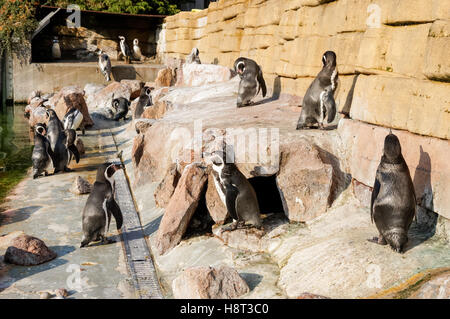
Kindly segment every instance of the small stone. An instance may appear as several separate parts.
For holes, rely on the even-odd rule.
[[[57,297],[66,298],[68,295],[68,293],[66,289],[62,288],[55,290],[55,294]]]
[[[4,261],[8,263],[25,266],[38,265],[49,261],[57,257],[57,254],[48,248],[43,241],[35,237],[29,236],[25,234],[15,238],[11,243],[11,245],[6,251],[4,257]]]
[[[48,299],[52,298],[52,294],[51,294],[48,292],[40,292],[39,295],[40,295],[40,299]]]
[[[91,192],[92,186],[88,181],[84,179],[80,176],[77,176],[74,181],[71,188],[70,189],[71,192],[77,194],[77,195],[86,194]]]

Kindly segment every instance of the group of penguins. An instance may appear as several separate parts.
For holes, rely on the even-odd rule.
[[[400,142],[396,135],[391,132],[385,137],[383,153],[376,174],[371,200],[371,219],[375,224],[379,232],[379,236],[369,240],[382,245],[389,244],[392,249],[397,252],[403,252],[408,241],[408,231],[416,214],[416,198],[414,188],[409,169],[402,155]],[[231,226],[232,230],[246,223],[258,228],[262,226],[256,193],[246,178],[238,169],[235,164],[224,160],[224,152],[214,153],[210,160],[213,166],[213,171],[216,188],[229,213],[236,222]],[[326,51],[322,57],[322,68],[310,85],[303,98],[301,113],[296,126],[296,130],[314,128],[325,129],[324,122],[330,123],[334,121],[336,114],[336,105],[334,97],[338,84],[338,77],[336,55],[334,51]],[[255,61],[241,56],[234,63],[234,70],[240,77],[237,101],[237,108],[250,105],[252,100],[261,90],[264,98],[267,91],[261,68]],[[189,58],[193,55],[198,54],[198,50],[193,50]]]
[[[403,252],[408,240],[408,231],[416,214],[416,199],[412,179],[407,165],[402,155],[400,141],[391,131],[385,138],[383,154],[377,170],[371,200],[371,218],[379,232],[379,238],[374,237],[371,241],[384,245],[388,244],[395,252]],[[234,221],[227,230],[234,230],[241,227],[263,227],[256,193],[250,183],[229,158],[231,150],[225,146],[222,150],[211,153],[206,160],[211,164],[216,190]],[[75,109],[68,111],[62,124],[54,111],[50,108],[47,112],[48,120],[48,127],[43,124],[37,124],[35,131],[35,147],[33,151],[33,178],[45,172],[51,158],[56,171],[70,171],[67,166],[74,154],[77,163],[80,157],[74,143],[76,136],[75,130],[81,125],[82,114]],[[121,228],[123,221],[122,213],[114,198],[115,190],[114,174],[122,165],[106,163],[99,166],[93,189],[86,202],[82,218],[83,234],[81,248],[93,241],[109,242],[106,236],[112,214],[116,221],[117,229]],[[297,129],[311,128],[316,125],[322,130],[325,119],[329,124],[334,120],[336,113],[336,105],[334,99],[338,77],[336,65],[336,53],[327,50],[322,57],[323,67],[311,84],[305,94]],[[252,100],[261,90],[264,98],[267,91],[261,68],[256,62],[248,58],[240,57],[234,63],[234,70],[240,77],[237,101],[237,108],[250,105]],[[143,87],[135,111],[134,117],[139,118],[145,108],[152,104],[151,95],[152,88]],[[188,58],[188,63],[200,63],[198,48],[194,48]],[[116,105],[129,105],[129,101],[116,100]]]

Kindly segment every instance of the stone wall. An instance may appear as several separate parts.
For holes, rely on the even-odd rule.
[[[418,134],[445,139],[450,138],[450,61],[447,56],[450,49],[450,2],[437,0],[253,0],[220,0],[210,4],[209,8],[198,12],[184,12],[165,18],[165,47],[166,57],[185,58],[193,47],[199,47],[202,63],[216,63],[231,67],[235,59],[241,56],[253,58],[261,65],[268,85],[272,87],[276,77],[280,79],[281,92],[302,96],[314,77],[321,68],[321,55],[328,49],[336,52],[341,84],[336,99],[340,110],[350,114],[351,118],[373,124],[405,130]],[[352,102],[350,93],[354,93]]]

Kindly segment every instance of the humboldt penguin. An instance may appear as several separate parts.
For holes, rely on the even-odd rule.
[[[317,124],[320,129],[324,129],[323,125],[326,117],[327,123],[331,123],[334,119],[336,114],[336,106],[334,98],[334,94],[337,88],[338,74],[336,66],[336,54],[332,51],[327,51],[323,54],[322,59],[323,67],[311,84],[307,90],[303,99],[301,112],[296,129],[309,128]]]
[[[252,227],[261,228],[262,224],[260,215],[260,211],[256,193],[251,184],[239,170],[234,163],[228,163],[225,159],[225,152],[215,151],[210,158],[212,165],[214,181],[219,196],[226,207],[228,212],[234,221],[231,230],[235,230],[239,227],[242,228],[246,224]]]
[[[131,58],[132,54],[131,51],[129,47],[125,41],[125,37],[123,36],[119,36],[120,42],[120,48],[126,62],[126,63],[130,64],[131,62]]]
[[[48,126],[47,135],[53,155],[53,165],[55,169],[53,173],[57,173],[61,171],[68,172],[73,171],[67,167],[70,161],[73,153],[78,164],[80,157],[80,155],[75,145],[76,134],[75,130],[71,129],[64,130],[63,126],[53,109],[49,109],[46,111],[48,119]]]
[[[379,232],[379,237],[375,238],[380,245],[389,244],[394,251],[402,253],[408,240],[408,231],[416,213],[416,198],[413,184],[408,167],[402,155],[400,142],[396,135],[391,132],[386,137],[384,143],[384,151],[379,165],[376,174],[371,200],[371,219],[375,224]]]
[[[199,52],[198,48],[194,47],[191,51],[191,52],[186,59],[186,63],[189,64],[193,63],[197,64],[201,64],[201,62],[199,56]]]
[[[80,127],[82,123],[83,119],[83,115],[82,115],[81,111],[75,108],[71,108],[66,114],[63,119],[63,126],[65,130],[71,129],[76,130],[81,127],[82,133],[84,136],[85,130],[84,126]]]
[[[234,71],[239,75],[241,79],[239,85],[238,95],[237,102],[237,107],[245,106],[250,104],[252,99],[262,90],[263,97],[265,97],[267,91],[265,82],[262,71],[259,65],[253,60],[243,57],[239,57],[234,63]]]
[[[141,49],[140,49],[139,45],[139,41],[137,38],[133,40],[133,55],[136,60],[140,61],[142,57]]]
[[[50,146],[50,143],[45,135],[46,135],[47,128],[45,124],[41,123],[37,123],[35,127],[34,142],[34,146],[32,154],[32,160],[33,172],[32,170],[33,179],[35,179],[43,173],[44,173],[44,177],[48,175],[47,171],[52,161],[53,153]]]
[[[134,111],[134,115],[133,118],[136,119],[140,118],[145,109],[153,104],[152,101],[151,91],[155,88],[152,87],[144,86],[141,90],[139,98]]]
[[[121,165],[109,163],[104,163],[97,170],[96,180],[93,186],[93,188],[86,202],[82,215],[82,225],[83,235],[80,247],[84,247],[93,241],[102,241],[102,243],[108,243],[107,234],[112,214],[116,221],[117,231],[122,227],[123,219],[122,213],[118,205],[115,200],[115,182],[113,176],[116,171],[121,169]]]
[[[59,38],[55,36],[53,40],[52,41],[52,58],[55,59],[61,59],[61,51],[58,39]]]
[[[104,76],[107,82],[108,80],[108,83],[111,79],[110,75],[111,75],[112,70],[110,57],[100,49],[98,52],[99,59],[98,64],[99,62],[99,67],[101,72]]]
[[[123,118],[125,120],[129,109],[130,103],[130,101],[123,97],[119,97],[112,100],[112,107],[115,111],[115,113],[112,119],[112,120],[117,121],[118,121]]]

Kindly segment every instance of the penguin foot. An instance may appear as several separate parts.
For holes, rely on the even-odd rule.
[[[375,243],[381,245],[386,245],[387,243],[384,238],[380,235],[380,237],[373,237],[372,239],[368,239],[369,242]]]
[[[64,167],[64,172],[73,172],[74,170],[67,167]]]

